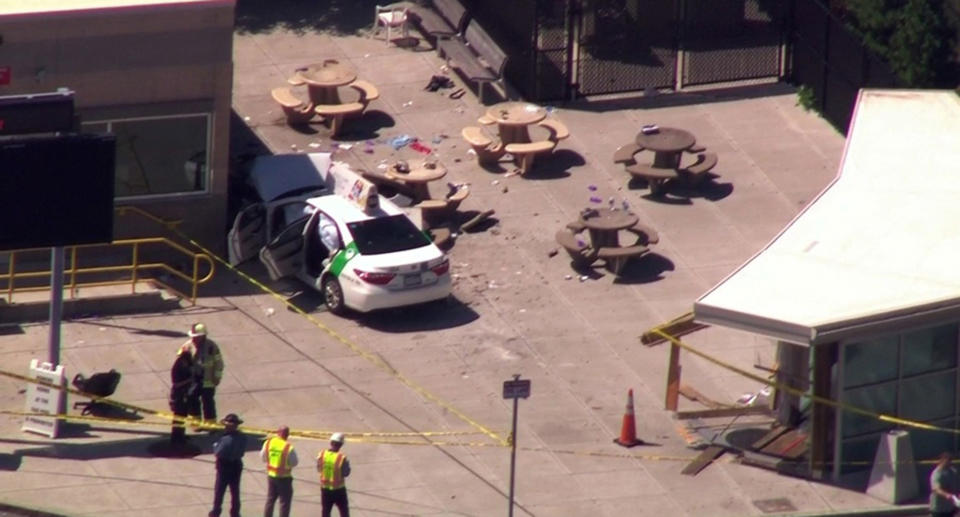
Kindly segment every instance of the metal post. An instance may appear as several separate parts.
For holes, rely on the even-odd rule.
[[[60,337],[60,327],[62,316],[63,283],[64,267],[64,248],[61,246],[51,248],[51,284],[49,319],[50,328],[49,333],[48,361],[54,369],[59,363]]]
[[[511,442],[510,478],[509,491],[509,504],[508,517],[513,517],[514,499],[515,462],[516,456],[517,432],[518,408],[518,397],[513,398],[513,412],[512,419]],[[519,380],[520,374],[514,374],[514,381]]]

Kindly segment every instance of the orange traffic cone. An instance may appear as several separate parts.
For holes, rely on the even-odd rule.
[[[622,422],[620,437],[613,440],[616,443],[624,447],[631,447],[644,444],[644,442],[636,437],[636,428],[633,395],[632,389],[629,389],[625,413]]]

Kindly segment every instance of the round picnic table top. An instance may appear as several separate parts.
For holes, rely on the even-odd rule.
[[[687,131],[682,129],[669,127],[659,127],[656,132],[646,132],[640,131],[636,136],[636,143],[639,145],[656,152],[679,152],[694,146],[696,142],[694,135]]]
[[[580,216],[580,220],[587,229],[605,231],[615,231],[629,228],[638,223],[639,219],[637,215],[625,210],[613,210],[609,208],[596,208]]]
[[[537,123],[546,118],[547,112],[545,108],[531,103],[512,101],[508,102],[499,103],[489,107],[486,113],[488,117],[494,119],[498,124],[514,126],[524,126]]]
[[[327,87],[334,87],[343,86],[351,83],[357,79],[357,71],[349,64],[333,59],[329,59],[319,63],[310,65],[303,69],[297,71],[297,75],[305,81],[308,85]]]
[[[386,169],[385,175],[392,179],[410,183],[426,183],[443,178],[447,172],[447,168],[438,162],[432,162],[422,161],[418,163],[408,163],[410,171],[405,173],[397,170],[397,165],[393,164]]]

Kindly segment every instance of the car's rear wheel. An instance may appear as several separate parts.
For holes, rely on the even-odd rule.
[[[346,313],[343,291],[337,279],[331,276],[326,278],[323,282],[322,287],[322,291],[325,304],[330,312],[339,315]]]

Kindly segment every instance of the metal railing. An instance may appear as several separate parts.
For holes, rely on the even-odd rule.
[[[124,239],[105,244],[78,245],[64,247],[70,258],[64,271],[65,280],[64,285],[69,291],[71,299],[76,297],[77,290],[82,287],[112,286],[129,284],[134,295],[139,281],[149,281],[196,304],[198,285],[208,282],[213,277],[215,270],[214,261],[206,254],[192,251],[173,241],[160,237],[148,238]],[[50,248],[33,248],[0,253],[0,264],[3,254],[7,254],[7,272],[0,275],[0,286],[5,281],[7,302],[12,304],[15,292],[25,292],[49,290],[50,270],[17,271],[18,258],[30,254],[34,255]],[[172,251],[183,255],[189,259],[191,265],[187,272],[164,262],[144,260],[144,247],[162,245],[164,253]],[[80,250],[100,249],[95,253],[89,253],[102,261],[106,257],[118,256],[115,250],[130,247],[129,262],[121,265],[103,265],[80,267]],[[181,279],[188,287],[188,295],[163,278],[164,273],[171,279]],[[47,280],[41,285],[36,285],[38,279]]]

